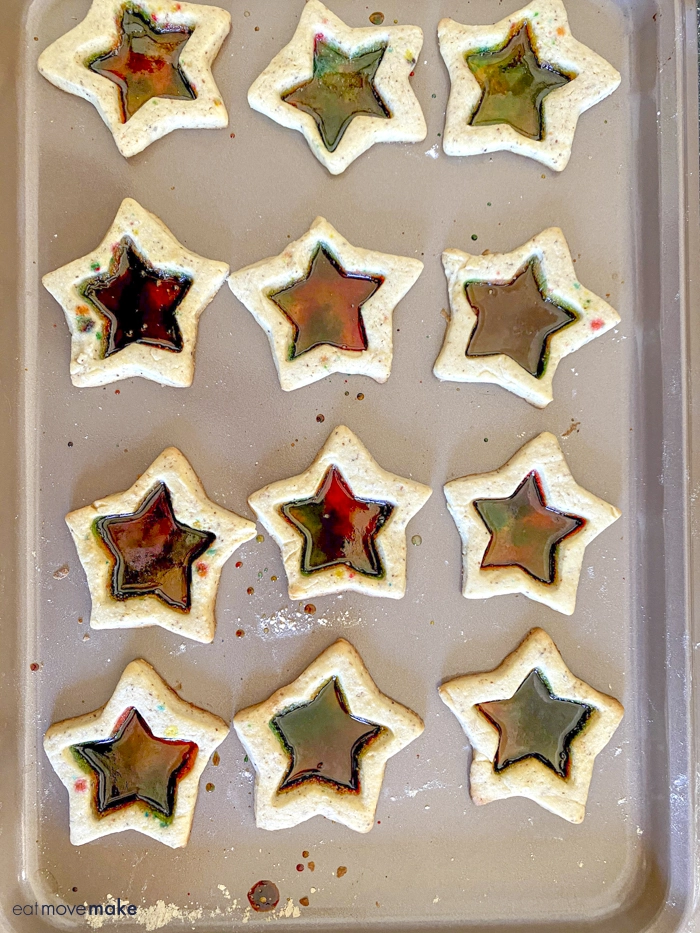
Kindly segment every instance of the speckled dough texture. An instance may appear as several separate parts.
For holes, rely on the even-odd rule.
[[[584,489],[574,481],[556,437],[546,431],[527,443],[503,466],[492,472],[470,475],[447,483],[444,488],[447,504],[462,539],[463,576],[462,594],[468,598],[484,598],[518,592],[569,616],[574,612],[585,547],[622,514],[618,509]],[[547,507],[584,519],[584,525],[556,545],[556,575],[553,583],[542,582],[517,566],[481,567],[491,535],[474,505],[475,500],[484,498],[499,499],[510,497],[533,470],[538,474]]]
[[[277,690],[268,700],[240,711],[234,717],[234,728],[255,768],[255,814],[257,827],[269,830],[288,828],[318,815],[363,833],[372,830],[387,760],[400,751],[422,733],[425,725],[416,714],[380,692],[355,648],[342,638],[321,653],[291,684]],[[361,752],[359,758],[359,792],[339,791],[322,782],[309,781],[278,792],[289,765],[289,755],[269,723],[275,716],[293,707],[310,702],[331,678],[337,678],[346,699],[352,716],[383,727],[384,731]]]
[[[567,242],[560,228],[548,228],[512,252],[501,254],[487,252],[478,256],[450,248],[443,253],[442,260],[448,286],[451,315],[448,323],[443,346],[434,365],[434,373],[439,379],[447,381],[494,383],[518,395],[537,407],[543,408],[553,400],[553,378],[560,360],[618,324],[621,317],[608,303],[581,285],[578,281]],[[471,283],[508,284],[534,260],[537,268],[544,297],[577,314],[577,319],[548,338],[545,368],[541,376],[534,376],[505,353],[487,356],[466,356],[466,350],[477,323],[477,315],[467,297],[466,286]]]
[[[386,254],[353,246],[324,218],[317,217],[306,234],[288,245],[278,256],[263,260],[231,274],[228,280],[231,290],[250,312],[268,336],[282,389],[287,391],[307,385],[334,373],[367,375],[382,384],[389,378],[393,354],[392,315],[395,307],[415,283],[423,268],[423,263],[416,259]],[[325,344],[310,349],[295,358],[290,358],[290,350],[293,346],[294,328],[291,322],[269,296],[307,277],[314,254],[320,246],[324,247],[347,273],[385,278],[379,288],[362,306],[361,313],[368,345],[366,350],[348,350]]]
[[[38,67],[41,74],[60,89],[84,98],[92,103],[112,133],[121,154],[126,157],[135,155],[166,134],[181,128],[220,128],[228,126],[228,114],[211,71],[211,65],[230,29],[231,18],[229,13],[217,7],[172,0],[139,0],[135,6],[150,18],[153,24],[193,30],[182,51],[178,62],[196,96],[195,100],[151,98],[127,121],[123,122],[119,88],[111,80],[90,70],[87,63],[119,46],[121,16],[127,4],[124,0],[94,0],[86,18],[78,25],[46,48],[39,58]]]
[[[459,720],[473,748],[470,776],[470,793],[475,803],[479,805],[514,796],[530,798],[546,809],[573,823],[583,821],[595,759],[607,744],[621,721],[624,711],[622,705],[615,699],[599,692],[571,673],[549,635],[540,628],[534,628],[516,650],[493,671],[462,676],[446,682],[439,689],[440,697]],[[476,707],[485,702],[510,698],[533,670],[538,670],[544,677],[555,696],[587,705],[592,710],[589,720],[570,743],[570,771],[566,778],[561,777],[536,758],[522,759],[497,772],[494,765],[499,743],[499,729]]]
[[[70,375],[72,383],[79,387],[99,386],[128,378],[140,376],[168,386],[189,387],[194,379],[195,349],[199,317],[221,288],[230,269],[226,263],[209,260],[189,251],[177,241],[163,222],[133,199],[127,198],[122,203],[110,229],[95,251],[43,276],[42,282],[63,309],[71,335]],[[125,237],[132,241],[137,251],[156,271],[187,276],[191,281],[191,286],[175,310],[175,315],[182,337],[182,350],[177,351],[135,342],[105,357],[101,334],[106,324],[105,316],[80,292],[88,281],[109,270],[114,250]]]
[[[92,712],[53,724],[47,731],[44,740],[44,749],[57,775],[68,790],[70,813],[70,839],[75,846],[103,836],[132,829],[174,848],[185,846],[191,831],[200,777],[211,755],[229,733],[229,726],[220,718],[181,699],[145,660],[134,660],[125,668],[112,696],[106,705]],[[136,708],[155,737],[194,742],[198,747],[192,767],[178,780],[173,816],[168,823],[149,813],[147,805],[135,802],[99,816],[95,803],[97,775],[78,766],[70,746],[111,738],[120,717],[128,708]],[[81,791],[82,781],[86,781],[87,787]]]
[[[614,67],[571,35],[565,6],[562,0],[532,0],[534,1],[493,25],[463,25],[450,19],[441,20],[438,27],[440,50],[450,76],[451,88],[447,106],[443,148],[447,155],[466,156],[505,150],[530,157],[557,171],[564,170],[570,158],[579,115],[608,96],[618,87],[621,77]],[[467,64],[466,55],[504,47],[515,32],[526,23],[539,62],[574,78],[565,85],[549,93],[544,100],[542,109],[543,129],[542,139],[530,139],[508,124],[473,126],[470,122],[482,97],[481,86]]]
[[[301,599],[353,590],[367,595],[401,598],[406,590],[406,527],[411,518],[421,509],[433,491],[429,487],[382,469],[356,435],[345,426],[335,428],[308,469],[301,474],[266,486],[249,497],[249,504],[279,546],[288,580],[288,590],[290,599]],[[384,574],[376,577],[360,573],[345,565],[339,565],[303,573],[302,568],[304,537],[280,512],[283,505],[311,497],[316,494],[328,469],[337,466],[356,498],[391,503],[395,508],[375,539]]]
[[[357,28],[350,28],[318,0],[308,0],[303,9],[298,26],[290,43],[282,49],[254,82],[247,93],[250,106],[284,126],[302,132],[314,155],[333,174],[342,173],[351,163],[374,144],[380,142],[417,142],[425,139],[427,128],[420,105],[410,85],[409,76],[415,67],[423,42],[423,33],[419,27],[386,25]],[[387,46],[375,77],[374,86],[391,114],[390,120],[360,114],[352,120],[336,149],[332,152],[327,149],[313,117],[283,100],[283,95],[311,79],[313,75],[314,46],[317,35],[323,37],[347,55],[354,55],[383,43]]]
[[[128,490],[107,496],[68,514],[66,519],[86,575],[92,603],[90,624],[93,629],[136,628],[158,625],[173,633],[206,643],[213,641],[216,626],[215,607],[218,585],[223,565],[241,544],[255,536],[255,524],[211,502],[190,464],[180,451],[173,447],[165,449]],[[158,483],[163,483],[169,491],[175,516],[184,525],[217,535],[211,545],[195,562],[191,579],[191,604],[189,612],[170,606],[153,594],[133,595],[121,600],[112,596],[112,575],[114,559],[95,530],[95,521],[101,517],[134,513]]]

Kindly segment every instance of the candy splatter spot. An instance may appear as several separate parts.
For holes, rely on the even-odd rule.
[[[239,629],[236,630],[236,637],[240,637],[239,638],[243,637],[245,633],[244,630],[239,628]]]
[[[383,24],[385,18],[383,12],[373,12],[369,17],[370,22],[374,25],[378,26]]]
[[[313,603],[309,603],[304,606],[304,612],[308,614],[314,614],[316,611],[316,607]]]
[[[235,563],[235,567],[239,569],[239,567],[240,569],[243,565],[242,561],[238,561]]]
[[[248,595],[253,595],[254,593],[254,588],[252,587],[248,587],[246,592],[247,592]]]
[[[590,322],[590,326],[593,331],[597,331],[601,329],[604,325],[604,321],[599,318],[595,318]]]
[[[303,852],[302,850],[302,857],[304,858],[308,858],[310,853],[308,850],[304,850]]]
[[[304,869],[304,865],[302,863],[298,863],[296,866],[296,870],[301,873]]]
[[[207,575],[209,569],[207,564],[202,562],[196,563],[196,569],[197,573],[201,578]]]
[[[358,393],[356,397],[358,401],[359,400],[364,400],[365,397],[363,393]]]
[[[322,414],[318,414],[316,417],[316,421],[319,423],[323,423],[325,420],[325,416]]]
[[[344,876],[347,872],[347,867],[345,866],[339,866],[336,873],[337,877],[340,878]]]
[[[264,535],[260,534],[259,533],[256,537],[256,542],[261,543],[265,541]]]
[[[205,786],[206,793],[207,792],[212,792],[215,790],[215,786],[212,782],[208,782]]]
[[[265,912],[273,910],[279,902],[280,895],[278,887],[272,882],[268,880],[261,880],[254,885],[248,893],[248,900],[254,910],[261,912]]]
[[[411,541],[412,545],[416,546],[420,546],[422,543],[422,539],[420,535],[416,535],[412,536]]]
[[[30,671],[35,672],[36,672],[40,669],[41,665],[40,664],[36,662],[32,662],[30,665]]]
[[[305,897],[300,898],[299,903],[301,906],[308,907],[309,905],[309,899],[307,896],[303,896]]]
[[[74,788],[76,792],[84,792],[87,790],[88,786],[87,780],[84,778],[78,778],[74,783]]]
[[[217,750],[213,755],[211,760],[211,764],[216,767],[219,766],[221,759],[219,754]]]

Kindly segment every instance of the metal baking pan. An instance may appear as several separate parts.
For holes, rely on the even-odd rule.
[[[426,41],[413,80],[430,128],[423,144],[377,146],[336,178],[315,161],[302,138],[247,108],[246,88],[293,32],[302,0],[224,0],[234,24],[214,69],[232,116],[229,131],[179,131],[125,162],[93,107],[50,86],[35,70],[39,51],[85,16],[89,0],[3,0],[0,60],[3,166],[0,178],[2,417],[2,590],[0,812],[0,923],[9,931],[86,927],[84,916],[36,916],[27,906],[105,903],[116,897],[139,906],[137,917],[92,918],[92,925],[235,931],[269,916],[314,931],[343,930],[638,933],[700,929],[696,913],[695,746],[698,698],[692,694],[698,633],[693,579],[699,579],[698,549],[692,547],[700,464],[692,401],[698,394],[698,139],[695,5],[688,0],[568,0],[573,33],[617,66],[624,77],[617,93],[581,117],[571,163],[559,176],[510,153],[469,159],[445,158],[440,148],[448,81],[436,47],[439,18],[491,23],[519,5],[519,0],[389,0],[378,7],[386,17],[423,26]],[[357,646],[382,690],[418,711],[427,724],[423,736],[389,763],[374,830],[362,836],[318,818],[287,831],[267,834],[253,825],[251,768],[233,732],[203,776],[216,790],[200,794],[190,844],[176,852],[131,832],[75,848],[69,844],[66,794],[44,757],[40,741],[49,722],[95,708],[107,699],[127,661],[143,656],[188,699],[227,718],[287,682],[340,634]],[[89,593],[63,518],[66,512],[129,485],[163,448],[174,443],[189,457],[213,499],[247,516],[249,492],[306,467],[333,426],[352,427],[384,467],[433,485],[435,495],[408,528],[423,544],[410,548],[407,596],[398,602],[352,595],[318,599],[314,616],[287,600],[279,552],[268,536],[241,549],[221,577],[216,640],[205,647],[156,629],[89,632]],[[238,267],[278,252],[322,213],[354,244],[424,259],[425,273],[396,311],[394,369],[387,385],[337,375],[290,394],[279,390],[265,334],[225,288],[202,317],[194,387],[185,391],[134,380],[96,389],[74,389],[68,375],[69,339],[60,309],[40,286],[40,275],[90,250],[102,238],[125,195],[155,212],[190,249]],[[627,717],[597,762],[585,822],[575,827],[521,798],[476,808],[468,796],[466,737],[435,691],[443,678],[495,666],[536,623],[552,634],[573,672],[625,702]],[[542,412],[498,388],[437,382],[430,370],[442,340],[447,296],[439,259],[444,247],[508,250],[553,223],[564,228],[581,281],[620,309],[621,327],[569,357],[555,378],[555,402]],[[440,490],[446,479],[500,466],[526,440],[545,429],[558,433],[576,480],[623,510],[623,518],[587,549],[576,614],[568,618],[519,596],[467,602],[460,594],[460,543]],[[274,880],[283,896],[274,915],[250,914],[245,892],[261,878]],[[330,4],[350,25],[365,25],[374,8],[348,0]]]

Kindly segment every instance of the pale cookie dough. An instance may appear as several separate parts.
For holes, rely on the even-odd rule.
[[[411,518],[421,509],[433,491],[429,487],[382,469],[356,435],[345,426],[335,428],[308,469],[301,474],[266,486],[249,497],[249,505],[280,547],[288,582],[288,590],[290,599],[302,599],[352,590],[369,595],[401,599],[406,589],[406,527]],[[332,467],[337,470],[355,498],[371,504],[385,503],[393,508],[389,517],[379,529],[374,540],[382,572],[374,576],[361,572],[343,562],[305,572],[303,568],[307,545],[304,534],[287,519],[281,511],[283,506],[297,503],[316,497]]]
[[[38,67],[41,74],[60,89],[84,98],[93,104],[112,133],[121,154],[126,157],[135,155],[161,137],[179,128],[220,128],[228,126],[228,114],[211,71],[212,63],[230,29],[231,16],[221,8],[174,0],[93,0],[86,18],[78,25],[51,44],[39,57]],[[127,120],[122,107],[120,89],[112,80],[90,69],[91,62],[119,47],[122,36],[121,22],[124,11],[140,11],[156,31],[191,30],[191,35],[183,46],[179,59],[181,69],[196,99],[153,97],[145,103]]]
[[[57,775],[68,790],[70,814],[70,839],[72,844],[79,845],[110,834],[133,829],[173,848],[185,847],[191,831],[200,777],[212,754],[229,733],[229,726],[220,718],[181,699],[145,660],[133,660],[124,670],[113,694],[104,706],[92,712],[52,724],[44,737],[44,749]],[[137,799],[115,808],[98,811],[98,772],[72,751],[72,746],[114,739],[125,713],[132,709],[136,710],[154,737],[174,741],[195,743],[196,749],[188,769],[177,778],[172,816],[166,817],[143,801]]]
[[[559,228],[548,228],[515,250],[504,254],[487,252],[483,255],[474,255],[455,249],[446,250],[442,257],[448,287],[451,313],[442,347],[434,366],[434,375],[445,381],[494,383],[518,395],[537,407],[543,408],[553,400],[552,382],[559,362],[566,356],[612,328],[620,322],[620,316],[611,306],[579,283],[564,234]],[[477,315],[467,296],[467,285],[480,283],[498,285],[509,284],[527,268],[532,263],[542,297],[575,315],[575,320],[553,333],[545,343],[545,363],[541,375],[534,375],[505,353],[483,356],[467,356],[466,351],[477,324]]]
[[[444,488],[447,504],[462,539],[463,575],[462,593],[465,597],[481,599],[504,594],[519,593],[568,615],[573,614],[585,547],[622,514],[618,509],[584,489],[574,481],[556,437],[547,431],[524,445],[506,464],[492,472],[471,475],[448,482]],[[477,499],[506,499],[512,496],[531,473],[537,474],[546,507],[584,521],[574,533],[569,534],[556,544],[555,555],[556,572],[552,583],[543,582],[519,566],[482,566],[492,536],[474,504]]]
[[[366,375],[383,384],[390,376],[393,352],[392,316],[395,307],[415,283],[423,268],[423,263],[416,259],[386,254],[353,246],[324,218],[318,217],[304,236],[289,244],[279,256],[263,260],[231,274],[228,280],[231,290],[250,312],[268,336],[282,389],[288,391],[317,381],[333,373]],[[325,343],[311,348],[294,356],[295,328],[292,322],[270,296],[306,279],[319,249],[326,251],[343,271],[352,276],[365,276],[383,280],[359,310],[368,347],[364,350],[348,349]]]
[[[223,565],[238,547],[256,535],[255,524],[217,505],[207,498],[204,488],[188,461],[178,449],[173,447],[165,449],[128,490],[110,495],[67,515],[66,519],[87,577],[92,603],[90,624],[93,629],[136,628],[158,625],[172,632],[199,642],[210,643],[215,635],[215,605],[218,585]],[[184,526],[216,536],[205,551],[191,563],[189,610],[168,603],[152,592],[119,598],[113,596],[113,577],[117,561],[97,531],[96,522],[106,516],[130,517],[162,483],[169,494],[175,519]]]
[[[168,386],[189,387],[194,379],[195,349],[199,317],[221,288],[229,272],[227,263],[206,259],[191,252],[179,243],[161,220],[146,210],[133,199],[128,198],[123,201],[110,229],[95,251],[44,276],[42,282],[63,309],[71,334],[70,372],[72,383],[79,387],[99,386],[128,378],[140,376]],[[83,292],[89,283],[110,275],[115,253],[123,243],[128,243],[154,272],[190,281],[189,287],[174,313],[181,337],[182,349],[175,350],[135,341],[106,355],[105,331],[110,325],[108,318]]]
[[[296,31],[290,43],[278,53],[249,89],[248,100],[250,106],[283,126],[300,131],[306,139],[314,155],[333,174],[338,174],[376,142],[415,142],[423,140],[427,133],[426,123],[419,103],[410,85],[409,77],[415,67],[423,42],[423,33],[419,27],[387,25],[350,28],[318,0],[307,0]],[[334,150],[327,148],[313,116],[284,100],[285,95],[312,80],[314,73],[314,52],[316,39],[322,39],[347,56],[355,56],[384,45],[385,51],[374,78],[374,88],[390,114],[389,118],[360,114],[354,117]]]
[[[621,721],[624,711],[622,705],[615,699],[597,691],[571,673],[549,635],[540,628],[534,628],[516,650],[493,671],[462,676],[448,681],[438,688],[441,699],[457,717],[473,748],[470,776],[470,794],[477,805],[515,796],[529,797],[547,810],[573,823],[580,823],[584,817],[595,758],[607,744]],[[569,742],[569,773],[563,778],[538,758],[526,757],[516,760],[499,770],[495,766],[500,740],[499,729],[479,708],[479,704],[511,698],[533,670],[539,672],[548,687],[550,696],[583,704],[591,711],[581,728]]]
[[[450,19],[442,19],[438,26],[440,50],[450,75],[451,89],[447,105],[443,147],[447,155],[464,156],[506,150],[530,157],[557,171],[564,170],[570,158],[579,115],[614,92],[620,82],[620,74],[606,61],[571,35],[563,0],[533,0],[533,2],[493,25],[463,25]],[[467,56],[477,53],[501,50],[522,27],[526,27],[538,63],[573,78],[568,83],[551,91],[542,101],[542,138],[530,138],[506,123],[490,125],[471,125],[472,120],[482,99],[482,87],[467,63]]]
[[[256,770],[255,797],[255,817],[258,828],[273,830],[287,828],[319,815],[359,832],[369,832],[373,826],[387,760],[400,751],[422,733],[425,725],[416,714],[380,692],[355,648],[342,638],[321,653],[291,684],[278,690],[264,702],[239,711],[234,718],[234,728]],[[276,716],[312,702],[333,678],[343,695],[349,715],[381,729],[360,751],[357,762],[358,780],[356,789],[341,788],[332,781],[311,776],[280,789],[292,766],[293,756],[271,724]]]

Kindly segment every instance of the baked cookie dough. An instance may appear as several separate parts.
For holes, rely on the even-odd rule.
[[[345,639],[339,639],[316,658],[294,682],[276,691],[268,700],[237,712],[234,718],[234,728],[256,770],[255,813],[257,827],[272,830],[287,828],[319,815],[359,832],[368,832],[372,829],[387,760],[419,736],[425,727],[421,719],[413,712],[380,692],[356,650]]]
[[[174,0],[93,0],[85,20],[46,48],[37,61],[40,73],[60,89],[84,98],[93,104],[112,133],[121,154],[126,157],[133,156],[161,137],[179,128],[220,128],[228,125],[228,115],[211,70],[212,63],[230,29],[231,15],[221,8]]]
[[[463,575],[463,595],[468,598],[485,598],[517,592],[570,616],[574,610],[584,552],[587,545],[621,515],[618,509],[584,489],[574,481],[556,437],[547,431],[524,445],[505,465],[492,472],[471,475],[448,482],[444,488],[447,504],[462,539]]]
[[[205,259],[189,251],[177,241],[163,222],[128,197],[122,203],[109,231],[95,251],[44,276],[42,282],[63,309],[71,334],[70,372],[72,383],[79,387],[99,386],[139,375],[167,386],[189,387],[194,379],[195,349],[199,317],[220,289],[230,271],[226,263]]]
[[[390,376],[393,352],[392,315],[395,307],[415,283],[424,268],[418,259],[391,255],[352,246],[323,217],[318,217],[304,236],[289,244],[279,256],[263,260],[233,273],[228,280],[231,289],[268,335],[282,389],[287,391],[312,383],[336,372],[366,375],[383,384]]]
[[[516,650],[493,671],[462,676],[448,681],[439,688],[440,697],[458,719],[473,748],[470,776],[470,794],[477,805],[515,796],[530,798],[546,809],[573,823],[583,821],[595,758],[607,744],[621,721],[624,711],[618,700],[597,691],[571,673],[549,635],[540,628],[534,628]]]
[[[506,150],[532,158],[557,171],[564,170],[570,158],[579,115],[611,94],[620,84],[620,74],[606,61],[571,35],[563,0],[534,0],[530,4],[492,25],[463,25],[450,19],[441,20],[438,27],[440,50],[450,75],[451,87],[446,113],[443,148],[447,155],[464,156]]]
[[[426,486],[382,469],[354,433],[344,426],[335,428],[308,469],[301,474],[266,486],[249,497],[250,506],[279,546],[288,580],[288,591],[290,599],[302,599],[352,590],[369,595],[402,598],[406,587],[406,526],[431,495],[432,490]]]
[[[448,285],[451,314],[442,348],[434,366],[434,375],[445,381],[494,383],[522,397],[537,407],[543,408],[553,400],[552,382],[559,362],[566,356],[618,324],[621,318],[611,306],[579,283],[564,234],[559,228],[548,228],[510,253],[473,255],[454,249],[445,250],[442,259]]]
[[[386,25],[350,28],[318,0],[307,0],[292,41],[278,53],[249,89],[248,100],[250,106],[283,126],[300,131],[306,139],[314,155],[333,174],[338,174],[376,142],[416,142],[425,139],[427,129],[422,110],[409,82],[423,43],[423,33],[419,27]]]
[[[134,660],[125,668],[112,696],[104,706],[92,712],[52,724],[44,737],[44,748],[54,770],[68,791],[70,814],[70,840],[76,846],[103,836],[132,829],[176,849],[186,845],[191,831],[200,777],[211,755],[229,733],[229,726],[220,718],[181,699],[145,660]]]
[[[221,570],[230,556],[241,544],[255,536],[255,524],[217,505],[208,499],[202,485],[188,461],[178,449],[172,447],[165,450],[127,491],[110,495],[67,515],[66,520],[86,574],[92,602],[90,624],[93,629],[136,628],[156,625],[199,642],[210,643],[215,635],[215,602]]]

